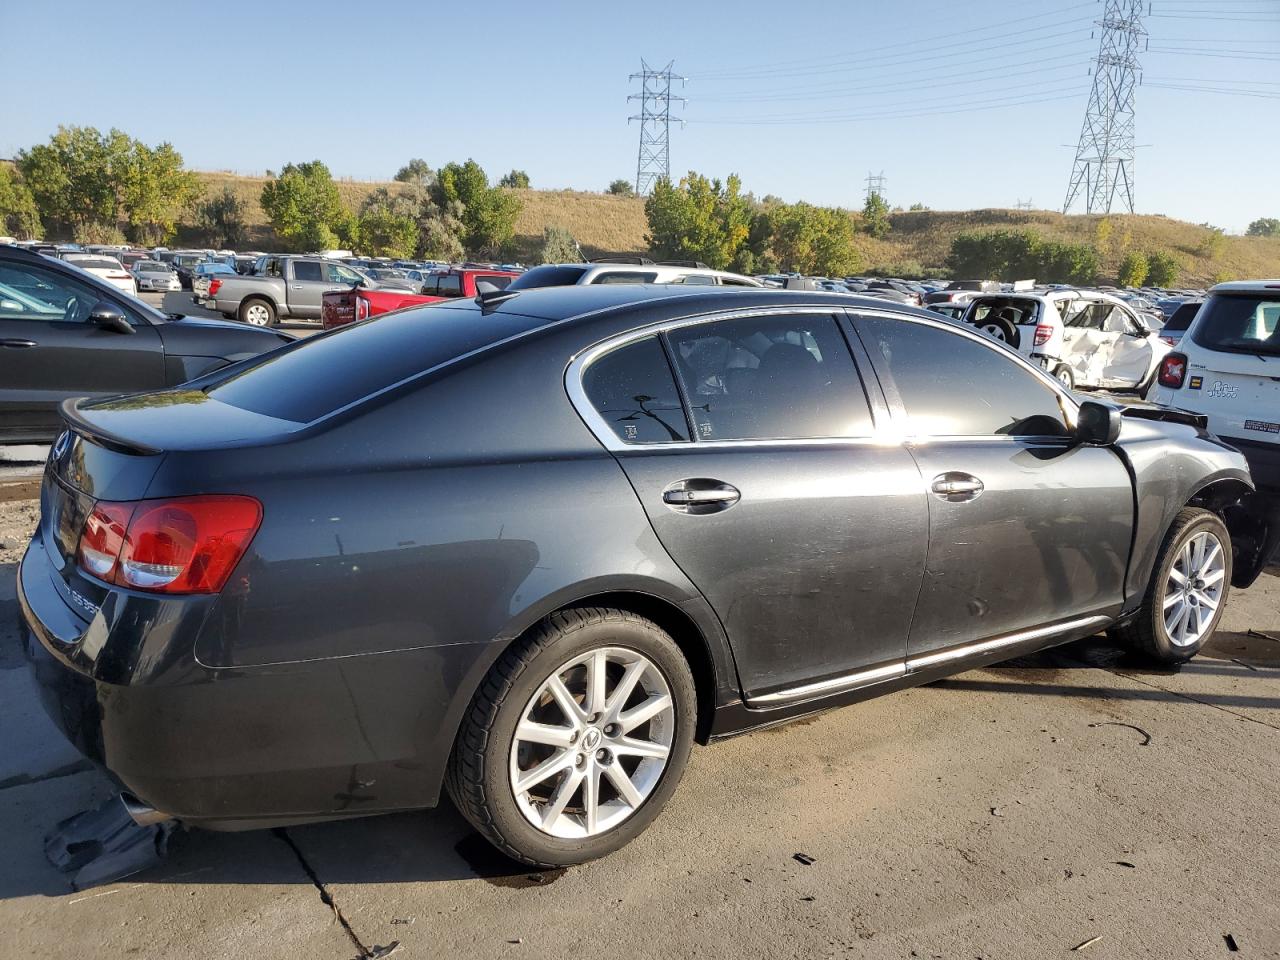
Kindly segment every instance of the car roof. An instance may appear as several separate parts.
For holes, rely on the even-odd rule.
[[[1263,279],[1259,280],[1234,281],[1221,283],[1212,287],[1210,292],[1224,293],[1241,292],[1265,292],[1280,291],[1280,279]]]
[[[752,286],[761,282],[754,277],[706,267],[690,267],[659,263],[644,263],[594,262],[592,263],[567,263],[543,264],[529,269],[534,270],[544,267],[582,269],[584,274],[596,274],[604,272],[653,272],[661,276],[679,277],[690,276],[725,277],[750,281]]]

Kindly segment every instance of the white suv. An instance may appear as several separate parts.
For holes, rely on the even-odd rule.
[[[1046,291],[975,296],[961,319],[1024,354],[1069,388],[1090,387],[1146,392],[1152,386],[1160,360],[1170,348],[1121,299],[1097,291],[1066,288]]]
[[[1157,404],[1206,415],[1209,429],[1245,454],[1258,487],[1280,495],[1280,279],[1224,283],[1214,286],[1174,351],[1163,358],[1153,399]]]
[[[587,263],[547,264],[531,268],[511,282],[504,290],[509,292],[540,287],[594,284],[674,284],[730,286],[760,288],[764,285],[754,278],[709,268],[691,263],[655,263],[644,258],[634,258],[626,261],[618,260]]]

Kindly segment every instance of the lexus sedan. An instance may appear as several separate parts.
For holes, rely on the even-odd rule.
[[[1262,532],[1233,507],[1253,487],[1245,460],[1186,413],[1081,402],[1006,346],[924,311],[851,295],[682,286],[595,285],[498,293],[399,311],[298,342],[168,391],[63,405],[65,424],[43,478],[41,521],[17,578],[28,653],[56,723],[116,778],[142,823],[168,817],[215,829],[242,829],[435,806],[444,789],[471,823],[505,853],[535,865],[566,865],[608,854],[642,832],[676,789],[694,742],[705,743],[1107,630],[1168,664],[1191,658],[1214,633],[1232,584],[1244,588],[1259,573]]]

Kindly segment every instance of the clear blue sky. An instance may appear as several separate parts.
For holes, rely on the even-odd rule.
[[[527,170],[535,186],[601,190],[613,177],[634,178],[638,132],[627,99],[641,57],[687,75],[685,126],[672,129],[672,172],[739,173],[747,190],[826,204],[861,205],[867,171],[884,171],[890,203],[948,209],[1014,205],[1020,198],[1049,209],[1061,206],[1086,102],[1097,0],[943,0],[607,4],[570,2],[455,4],[420,2],[177,2],[136,6],[93,2],[0,0],[4,93],[0,100],[0,157],[47,138],[60,123],[116,127],[147,142],[172,141],[192,168],[257,173],[294,161],[322,158],[337,176],[386,179],[409,157],[421,156],[433,166],[474,156],[494,177],[515,166]],[[1257,216],[1280,216],[1280,0],[1154,0],[1138,110],[1137,209],[1239,230]]]

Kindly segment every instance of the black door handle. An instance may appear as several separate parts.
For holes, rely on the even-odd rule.
[[[7,339],[0,339],[0,347],[15,348],[32,348],[38,345],[36,341],[26,339],[11,338]]]
[[[672,482],[664,490],[662,496],[664,503],[677,512],[698,515],[725,510],[737,503],[741,498],[740,491],[732,485],[714,479],[695,478]]]

